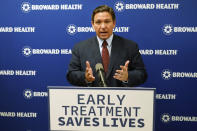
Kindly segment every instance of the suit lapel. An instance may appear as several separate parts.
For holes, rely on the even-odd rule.
[[[121,54],[120,50],[121,52],[120,48],[121,50],[121,45],[118,41],[117,37],[114,35],[113,38],[112,42],[112,46],[110,58],[110,61],[107,74],[106,77],[107,78],[108,78],[116,62],[119,61],[116,59],[120,57],[117,57]]]
[[[102,63],[102,58],[101,57],[100,50],[97,38],[96,37],[93,39],[93,43],[91,44],[93,44],[92,48],[93,48],[92,52],[93,50],[92,54],[89,55],[92,55],[92,59],[94,60],[94,66],[98,63]],[[96,67],[91,67],[94,68]]]

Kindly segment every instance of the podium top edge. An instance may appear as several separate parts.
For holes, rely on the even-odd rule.
[[[47,86],[48,89],[94,89],[109,90],[156,90],[156,88],[144,87],[84,87],[70,86]]]

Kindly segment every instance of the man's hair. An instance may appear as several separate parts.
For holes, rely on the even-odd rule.
[[[115,22],[116,18],[115,14],[112,8],[106,5],[100,5],[102,6],[97,6],[99,7],[95,8],[92,14],[92,18],[91,19],[94,23],[94,17],[97,13],[102,12],[107,12],[111,14],[113,22],[114,20]]]

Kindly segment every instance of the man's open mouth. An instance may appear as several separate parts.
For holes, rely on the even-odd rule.
[[[107,34],[107,32],[100,32],[100,34]]]

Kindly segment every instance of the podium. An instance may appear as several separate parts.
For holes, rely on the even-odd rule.
[[[52,131],[154,131],[154,121],[155,89],[153,88],[129,87],[125,88],[121,87],[76,87],[51,86],[48,86],[49,110],[49,130]]]

